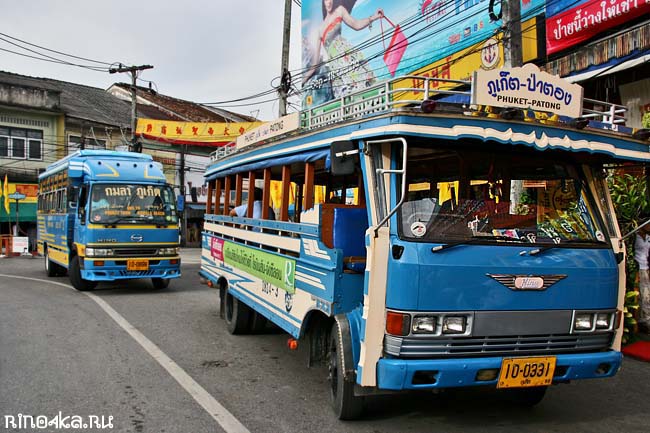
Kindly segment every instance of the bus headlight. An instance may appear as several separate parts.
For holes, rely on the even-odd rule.
[[[113,256],[113,249],[103,248],[92,248],[88,247],[85,249],[85,253],[87,257],[98,257]]]
[[[463,316],[447,316],[443,318],[442,327],[442,334],[463,334],[466,332],[467,322],[467,318]]]
[[[592,328],[592,314],[576,314],[574,324],[574,329],[577,330],[591,330]]]
[[[179,253],[179,248],[177,247],[173,247],[171,248],[162,248],[158,249],[158,255],[162,255],[166,256],[171,255],[178,255]]]
[[[425,333],[432,334],[436,332],[437,316],[415,316],[412,321],[412,333],[416,334],[420,334]]]
[[[610,319],[611,315],[608,313],[598,313],[596,317],[596,329],[609,329],[611,320]]]

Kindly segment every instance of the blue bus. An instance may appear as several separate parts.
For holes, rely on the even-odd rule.
[[[150,155],[127,152],[96,150],[80,150],[50,165],[39,177],[38,216],[38,250],[45,258],[45,270],[49,277],[68,273],[72,285],[78,290],[93,290],[98,282],[140,278],[150,278],[155,289],[167,288],[171,279],[180,277],[179,234],[175,194],[167,183],[160,164],[154,161]]]
[[[340,420],[360,417],[365,399],[374,394],[473,386],[491,387],[519,404],[534,405],[541,401],[549,386],[575,380],[612,377],[620,369],[625,254],[606,180],[606,167],[625,161],[649,162],[648,143],[643,135],[622,126],[621,106],[585,100],[579,90],[579,117],[518,107],[487,107],[469,103],[478,90],[472,83],[406,76],[300,113],[298,128],[240,145],[233,152],[213,158],[205,173],[209,189],[202,243],[201,280],[219,291],[221,316],[231,334],[258,332],[269,320],[309,347],[309,365],[327,365],[332,407]],[[263,188],[262,215],[255,218],[250,200],[244,217],[230,217],[230,206],[242,206],[241,193],[246,179],[250,198],[256,180]],[[288,202],[296,202],[295,218],[289,219]],[[322,201],[313,199],[318,188],[326,190]],[[520,91],[518,101],[539,97]],[[281,190],[281,198],[271,200],[271,190]],[[353,190],[355,199],[341,201]],[[235,190],[235,204],[228,199]],[[273,220],[267,207],[275,209]]]

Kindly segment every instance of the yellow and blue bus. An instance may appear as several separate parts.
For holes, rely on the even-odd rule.
[[[368,396],[401,391],[477,386],[496,388],[516,403],[532,405],[540,402],[549,386],[570,381],[615,376],[621,365],[621,321],[624,299],[624,250],[606,180],[605,168],[623,161],[650,162],[647,134],[621,126],[623,107],[582,99],[582,89],[526,68],[522,75],[540,83],[487,106],[475,104],[477,94],[508,90],[519,71],[496,71],[497,77],[486,85],[421,77],[402,77],[299,113],[299,127],[272,137],[254,133],[254,140],[240,142],[232,152],[216,154],[205,173],[209,190],[202,243],[201,278],[219,291],[221,315],[233,335],[260,331],[269,320],[309,347],[309,364],[327,364],[332,406],[340,419],[358,418]],[[242,188],[263,188],[262,215],[253,219],[254,206],[249,202],[244,216],[230,216],[231,206],[242,206]],[[563,115],[564,106],[578,102],[577,115]],[[295,203],[295,217],[289,217],[289,203]],[[315,200],[315,192],[324,190],[323,200]],[[531,106],[560,111],[543,113]]]
[[[67,273],[73,286],[79,290],[91,290],[101,281],[113,281],[140,278],[150,278],[155,289],[167,288],[171,279],[180,277],[179,235],[175,193],[167,183],[160,164],[154,161],[150,155],[127,152],[96,150],[80,150],[50,165],[39,177],[38,216],[38,250],[45,258],[45,271],[50,277]]]

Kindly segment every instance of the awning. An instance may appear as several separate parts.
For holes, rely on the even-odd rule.
[[[204,176],[207,180],[211,180],[220,177],[250,171],[255,171],[274,166],[290,165],[299,162],[313,162],[322,159],[326,159],[325,168],[329,170],[330,164],[329,157],[330,151],[329,147],[323,149],[319,149],[307,152],[269,159],[265,159],[249,163],[234,166],[223,170],[209,169]]]
[[[645,52],[640,55],[636,53],[621,59],[613,59],[609,62],[591,68],[585,72],[574,75],[563,77],[564,80],[574,83],[587,80],[595,76],[603,76],[607,75],[631,68],[633,67],[650,61],[650,53]]]
[[[19,222],[37,222],[37,203],[19,203]],[[0,206],[0,222],[7,222],[16,223],[16,214],[15,203],[13,200],[10,204],[10,210],[9,214],[6,213],[3,205]]]

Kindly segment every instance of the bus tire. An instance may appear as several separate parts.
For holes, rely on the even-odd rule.
[[[81,277],[80,266],[80,257],[76,255],[72,257],[70,262],[69,275],[70,281],[72,285],[76,290],[81,291],[87,291],[91,290],[95,288],[98,282],[94,281],[86,280]]]
[[[347,318],[344,317],[333,324],[329,341],[328,368],[328,379],[330,383],[330,398],[333,410],[338,418],[342,420],[353,420],[359,418],[363,410],[364,399],[354,395],[354,389],[356,380],[354,372],[350,333]],[[348,374],[344,371],[348,369]]]
[[[250,322],[251,308],[233,296],[227,288],[225,296],[225,319],[228,331],[234,335],[250,333]]]
[[[156,278],[152,278],[151,281],[154,289],[160,290],[168,287],[170,283],[170,279]]]
[[[548,386],[537,386],[539,387],[522,388],[518,388],[507,390],[507,396],[508,402],[519,407],[533,407],[541,402],[544,397]]]
[[[250,332],[254,334],[260,333],[264,331],[266,327],[267,322],[267,318],[258,312],[253,310],[251,311],[250,326]]]
[[[60,274],[60,266],[57,264],[51,261],[49,257],[49,249],[45,247],[45,265],[46,275],[49,277],[54,277]]]

